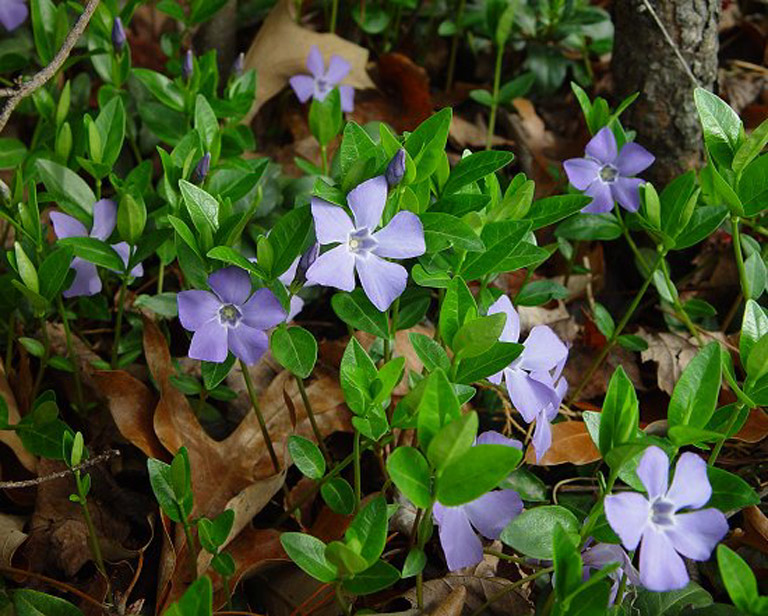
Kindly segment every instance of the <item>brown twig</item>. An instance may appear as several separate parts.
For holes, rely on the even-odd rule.
[[[119,450],[109,450],[92,458],[91,458],[76,466],[68,469],[32,479],[20,481],[6,481],[0,482],[0,489],[16,489],[36,486],[49,481],[69,476],[75,471],[83,470],[120,455]]]
[[[99,0],[88,0],[83,12],[75,23],[58,52],[50,63],[34,75],[29,80],[14,87],[0,89],[0,97],[7,98],[0,114],[0,133],[2,132],[16,106],[25,98],[41,87],[55,75],[69,56],[72,50],[86,28],[99,3]]]
[[[12,575],[24,576],[33,578],[59,589],[77,596],[104,611],[105,605],[101,602],[91,596],[68,584],[35,572],[2,565],[0,565],[0,573]]]

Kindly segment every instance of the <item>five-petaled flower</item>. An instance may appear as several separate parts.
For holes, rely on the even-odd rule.
[[[346,85],[340,85],[349,72],[351,67],[349,63],[338,55],[332,55],[326,70],[321,52],[317,46],[313,45],[308,56],[306,66],[312,76],[302,74],[291,77],[289,83],[300,101],[304,104],[310,97],[321,102],[334,88],[338,86],[342,111],[351,112],[354,108],[354,87]]]
[[[208,284],[212,291],[190,290],[177,293],[179,320],[185,329],[194,332],[188,354],[190,358],[219,363],[225,362],[229,350],[247,365],[255,364],[268,348],[268,337],[265,331],[285,320],[287,313],[270,289],[262,288],[253,293],[249,273],[237,267],[231,266],[213,272],[208,278]]]
[[[407,211],[398,212],[385,227],[377,231],[387,199],[387,182],[384,176],[378,176],[360,184],[347,194],[347,202],[354,216],[354,220],[340,207],[318,198],[312,198],[311,205],[317,239],[320,245],[334,244],[338,245],[319,256],[308,269],[306,275],[308,281],[321,285],[351,291],[355,288],[355,269],[359,275],[364,291],[375,307],[382,312],[387,310],[394,300],[405,290],[408,274],[404,267],[384,259],[405,259],[420,256],[425,252],[425,243],[422,223],[416,215]]]
[[[570,183],[577,189],[592,197],[592,202],[581,210],[585,213],[605,213],[613,210],[615,200],[628,211],[636,212],[640,205],[639,186],[644,183],[643,179],[632,177],[648,168],[656,158],[643,147],[633,142],[626,143],[619,152],[614,132],[608,127],[604,127],[590,140],[585,149],[586,157],[569,159],[564,162],[564,167]]]
[[[115,202],[107,199],[103,199],[96,202],[93,207],[93,223],[90,233],[78,219],[60,212],[51,212],[50,217],[56,237],[60,239],[72,237],[90,237],[106,241],[112,233],[116,225],[117,209]],[[76,272],[75,277],[70,287],[63,292],[63,297],[89,296],[99,293],[102,288],[102,283],[95,265],[76,256],[70,266]],[[127,242],[120,242],[111,246],[127,266],[132,250]],[[140,277],[144,275],[142,264],[137,264],[130,272],[131,277]]]
[[[627,550],[635,550],[641,542],[639,566],[641,584],[652,591],[667,591],[683,588],[689,583],[689,576],[682,555],[693,560],[702,561],[709,559],[712,551],[728,532],[728,523],[723,513],[714,508],[701,509],[710,499],[712,490],[707,474],[707,464],[695,454],[688,452],[681,455],[676,466],[672,484],[668,487],[669,459],[663,450],[652,445],[644,453],[637,468],[637,474],[646,489],[647,496],[634,492],[625,492],[605,497],[605,511],[608,522]]]
[[[567,389],[567,381],[560,376],[568,356],[568,348],[548,326],[540,325],[533,327],[524,343],[524,351],[506,368],[488,379],[498,385],[503,378],[512,403],[527,423],[537,422],[532,441],[538,462],[552,444],[551,423],[557,415]],[[488,314],[504,313],[507,318],[499,340],[503,342],[518,342],[520,335],[520,321],[517,312],[506,295],[502,295],[488,310]]]
[[[477,564],[483,560],[483,545],[475,530],[488,539],[494,540],[499,538],[502,531],[510,521],[522,512],[523,504],[519,495],[511,489],[501,489],[489,492],[471,502],[455,507],[448,507],[436,502],[433,509],[433,516],[439,528],[439,538],[445,555],[449,570],[453,571]],[[518,441],[507,438],[495,431],[487,431],[477,437],[476,444],[485,444],[504,445],[522,449],[522,444]]]
[[[25,0],[0,0],[0,22],[8,32],[15,30],[18,27],[27,19],[28,13],[28,9]]]

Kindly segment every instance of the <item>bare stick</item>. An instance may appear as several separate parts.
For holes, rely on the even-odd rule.
[[[42,86],[56,74],[69,56],[72,50],[86,28],[99,3],[99,0],[88,0],[84,10],[67,36],[63,44],[51,62],[28,80],[15,87],[0,89],[0,97],[8,98],[0,113],[0,133],[2,132],[16,106],[26,97]]]
[[[0,489],[16,489],[36,486],[49,481],[69,476],[75,471],[82,470],[95,466],[112,458],[120,456],[119,450],[109,450],[101,454],[85,461],[75,467],[32,479],[20,481],[6,481],[0,482]]]

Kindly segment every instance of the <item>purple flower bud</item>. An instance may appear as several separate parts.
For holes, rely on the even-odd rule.
[[[210,152],[206,152],[204,156],[198,162],[193,173],[192,178],[195,183],[200,183],[206,178],[209,171],[211,158]]]
[[[115,50],[118,54],[122,52],[125,46],[127,39],[125,29],[119,16],[114,19],[111,36],[113,45]]]
[[[237,78],[241,76],[243,72],[244,68],[244,52],[239,53],[234,62],[231,69],[231,73],[232,77]]]
[[[295,278],[294,280],[303,284],[306,282],[306,273],[308,269],[316,260],[319,254],[320,245],[316,242],[315,242],[302,254],[299,260]]]
[[[190,80],[194,71],[193,56],[192,50],[190,49],[185,53],[182,64],[182,75],[185,80]]]
[[[398,185],[402,180],[406,172],[406,151],[401,147],[392,158],[385,172],[385,176],[389,187],[392,188]]]

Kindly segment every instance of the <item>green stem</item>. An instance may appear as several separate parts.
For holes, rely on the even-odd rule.
[[[445,91],[449,92],[453,85],[454,75],[458,48],[462,35],[462,26],[466,3],[466,0],[458,0],[458,5],[455,23],[456,30],[453,37],[450,53],[448,69],[447,73]]]
[[[266,423],[258,403],[258,399],[246,364],[241,359],[239,361],[240,366],[246,386],[248,394],[261,429],[262,435],[268,451],[275,473],[280,473],[280,465],[267,429]]]
[[[323,455],[327,462],[330,463],[331,459],[324,442],[323,436],[318,426],[314,412],[305,387],[303,379],[295,375],[297,386],[314,434]]]
[[[121,281],[121,287],[118,298],[118,309],[112,350],[111,361],[111,367],[113,370],[117,369],[119,355],[118,350],[121,334],[122,325],[124,310],[125,297],[127,289],[127,279],[124,274]]]
[[[195,543],[191,531],[191,527],[188,521],[184,519],[183,524],[184,532],[187,544],[188,561],[193,581],[197,579],[197,555]]]
[[[327,146],[321,144],[320,147],[321,157],[322,169],[323,175],[328,175],[328,167],[327,150]]]
[[[95,180],[96,192],[96,198],[97,200],[101,199],[102,185],[102,181],[99,177]]]
[[[335,593],[338,604],[342,611],[345,616],[351,616],[352,612],[352,608],[344,595],[340,582],[335,585]]]
[[[158,273],[157,284],[157,294],[161,294],[163,292],[164,280],[165,270],[165,266],[162,262],[159,267]]]
[[[332,0],[332,7],[329,28],[330,33],[335,33],[336,25],[337,21],[339,0]]]
[[[354,481],[355,503],[355,514],[359,511],[361,499],[361,460],[360,441],[361,437],[360,432],[356,430],[355,432],[353,444],[354,468]]]
[[[495,127],[500,85],[502,64],[504,49],[504,45],[498,45],[497,50],[494,75],[493,96],[487,132],[486,143],[486,151],[492,148],[493,137],[495,133]]]
[[[740,220],[738,216],[733,216],[731,219],[734,252],[737,264],[743,294],[746,299],[751,297],[749,282],[747,278],[743,255],[741,243],[741,236],[739,228],[739,224]]]
[[[103,559],[94,524],[89,510],[87,506],[87,495],[82,484],[81,476],[79,471],[75,471],[75,479],[80,505],[82,510],[88,533],[88,540],[91,551],[98,570],[108,581],[106,569]]]
[[[513,583],[506,586],[500,591],[489,597],[487,601],[471,614],[473,616],[479,616],[485,612],[494,602],[518,588],[546,574],[552,573],[554,571],[554,567],[548,567],[539,570],[529,576],[520,579]]]
[[[745,405],[743,403],[736,406],[731,416],[721,439],[716,444],[712,452],[708,461],[708,466],[714,466],[715,463],[739,416]]]
[[[50,343],[45,320],[41,318],[41,335],[43,342],[44,351],[43,356],[40,360],[39,370],[33,387],[31,399],[34,400],[37,396],[38,392],[40,388],[50,355]]]
[[[658,268],[666,253],[663,249],[659,248],[656,261],[649,272],[643,284],[635,296],[632,302],[616,327],[613,334],[601,351],[599,355],[595,358],[576,389],[570,398],[570,402],[576,401],[586,385],[599,366],[600,366],[616,342],[638,306],[653,278],[654,273]]]
[[[63,324],[68,355],[73,365],[73,372],[75,384],[76,396],[78,408],[77,409],[80,414],[85,413],[85,407],[83,393],[79,359],[75,351],[72,339],[71,331],[61,295],[57,296],[57,307]]]

